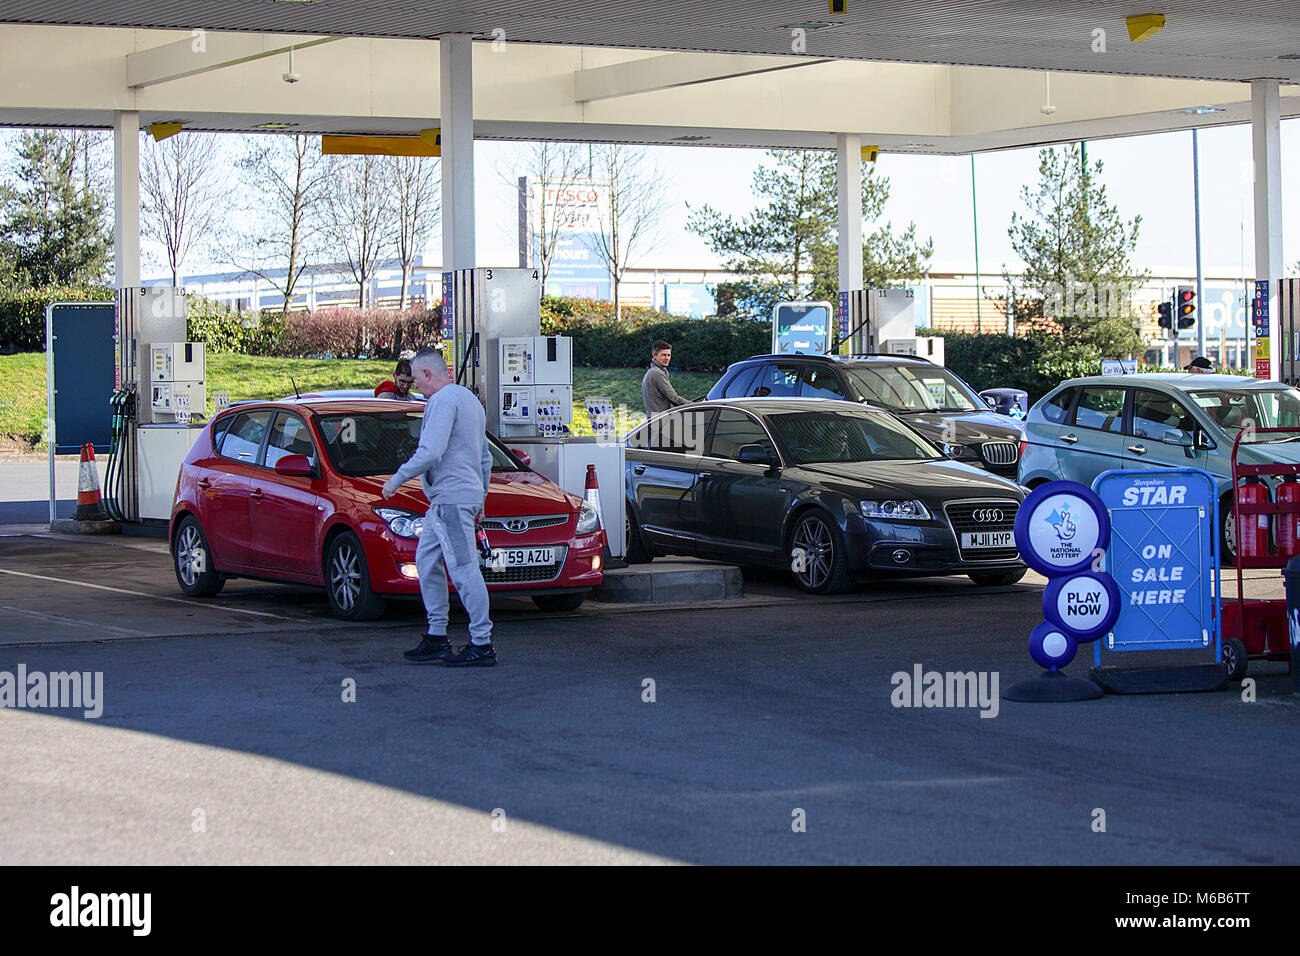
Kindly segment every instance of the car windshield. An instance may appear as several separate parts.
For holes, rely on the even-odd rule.
[[[1300,389],[1282,386],[1275,388],[1260,388],[1238,389],[1231,388],[1201,389],[1188,392],[1189,396],[1226,432],[1234,436],[1252,423],[1257,428],[1300,426]]]
[[[766,417],[797,464],[836,462],[905,461],[926,460],[942,457],[936,448],[901,422],[886,413],[867,411],[850,406],[844,411],[817,410],[774,414]]]
[[[345,476],[358,477],[391,475],[413,455],[418,445],[423,413],[414,411],[389,412],[364,412],[318,416],[317,424],[325,443],[326,452],[334,469]],[[494,472],[523,470],[508,454],[493,441],[489,440]]]
[[[846,368],[856,400],[885,407],[894,412],[964,412],[987,408],[959,378],[941,367],[924,365],[872,365]]]

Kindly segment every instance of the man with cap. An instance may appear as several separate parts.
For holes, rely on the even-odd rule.
[[[1195,374],[1206,374],[1214,372],[1213,364],[1204,356],[1198,356],[1191,361],[1188,365],[1184,367],[1185,371]]]

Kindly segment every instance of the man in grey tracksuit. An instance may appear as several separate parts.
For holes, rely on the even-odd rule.
[[[467,389],[453,383],[442,353],[427,347],[410,360],[416,388],[427,397],[418,447],[410,459],[383,485],[382,496],[389,499],[406,480],[419,476],[430,506],[423,523],[415,558],[429,627],[420,645],[404,655],[412,663],[442,663],[447,666],[492,666],[497,662],[492,642],[488,592],[481,572],[474,525],[483,509],[491,478],[492,458],[485,432],[485,411],[477,398]],[[446,634],[449,599],[447,576],[451,579],[470,618],[471,641],[454,654]]]
[[[672,407],[690,403],[678,394],[669,381],[668,368],[671,358],[671,345],[663,341],[655,341],[652,346],[652,364],[643,379],[642,388],[643,403],[648,418]]]

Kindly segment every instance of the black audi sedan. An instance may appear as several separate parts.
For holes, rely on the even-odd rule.
[[[633,430],[626,439],[627,557],[633,563],[672,553],[791,570],[799,587],[816,594],[848,591],[856,581],[877,578],[965,574],[980,586],[1012,585],[1026,573],[1013,540],[1014,520],[1025,491],[1013,481],[950,458],[918,432],[884,410],[834,400],[753,398],[692,403],[664,412]]]
[[[869,404],[894,413],[934,442],[946,444],[953,458],[1008,478],[1015,478],[1022,449],[1023,425],[1011,417],[997,413],[960,377],[927,359],[907,355],[879,354],[853,356],[788,354],[757,356],[732,364],[705,397],[710,400],[744,397],[830,398]]]

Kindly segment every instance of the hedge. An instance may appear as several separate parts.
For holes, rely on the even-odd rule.
[[[105,301],[114,299],[114,289],[103,286],[61,286],[7,290],[0,290],[0,353],[45,351],[45,312],[48,305],[57,301]]]
[[[735,361],[771,351],[771,322],[736,317],[699,319],[673,316],[647,309],[623,308],[621,320],[614,320],[612,305],[603,301],[546,298],[542,301],[542,333],[549,335],[562,334],[573,338],[574,364],[592,367],[644,367],[649,364],[651,344],[660,338],[673,346],[673,367],[689,371],[720,371]]]

